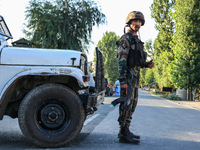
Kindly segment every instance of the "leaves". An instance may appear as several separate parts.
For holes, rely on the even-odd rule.
[[[155,79],[160,89],[165,86],[170,87],[174,86],[173,85],[172,78],[170,72],[171,68],[171,64],[174,58],[173,57],[173,52],[170,46],[170,42],[171,42],[174,30],[174,23],[172,17],[172,10],[174,2],[173,0],[154,0],[153,4],[151,6],[152,16],[155,20],[156,24],[155,27],[159,32],[157,37],[154,42],[153,46],[154,52],[154,60],[155,64],[154,69],[153,67]]]
[[[105,73],[105,77],[109,79],[109,81],[115,83],[118,77],[118,67],[117,50],[116,41],[120,38],[113,32],[105,32],[101,40],[98,43],[98,48],[103,52],[104,58]]]
[[[39,0],[31,0],[26,12],[26,17],[28,22],[27,27],[30,30],[25,32],[27,36],[31,36],[32,41],[40,44],[38,45],[47,48],[71,49],[82,51],[86,51],[91,39],[91,32],[93,26],[105,23],[105,15],[101,11],[98,6],[94,1],[84,0],[78,0],[74,1],[70,0],[43,0],[45,1]]]
[[[172,72],[171,72],[173,76],[173,80],[176,81],[176,86],[180,88],[194,88],[199,87],[200,81],[200,63],[199,65],[200,57],[200,42],[199,44],[200,38],[199,28],[200,20],[197,18],[200,18],[200,13],[199,15],[200,7],[200,2],[197,0],[176,0],[175,12],[173,17],[176,23],[175,27],[176,33],[174,34],[171,46],[173,50],[174,54],[174,59]]]

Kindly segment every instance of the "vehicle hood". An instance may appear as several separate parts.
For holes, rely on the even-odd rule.
[[[31,65],[58,66],[79,66],[80,64],[80,60],[81,52],[72,50],[51,49],[45,49],[33,48],[29,48],[9,47],[4,47],[0,52],[0,64],[11,65]],[[77,58],[74,60],[74,64],[72,58]]]

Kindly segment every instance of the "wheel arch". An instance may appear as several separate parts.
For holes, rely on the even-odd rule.
[[[1,99],[0,104],[0,120],[2,120],[4,115],[7,115],[11,117],[16,118],[17,116],[18,108],[21,102],[25,95],[31,91],[31,90],[40,85],[50,83],[55,83],[64,85],[76,92],[81,89],[79,82],[74,76],[66,75],[47,75],[49,76],[44,75],[40,75],[36,74],[38,75],[23,75],[16,78],[12,81],[11,79],[7,84],[2,91],[4,91],[1,93],[3,93],[0,98]]]

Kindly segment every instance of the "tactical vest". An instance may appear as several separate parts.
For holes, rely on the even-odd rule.
[[[128,40],[131,46],[133,44],[135,45],[135,49],[130,48],[128,57],[127,62],[127,66],[131,67],[136,66],[138,66],[145,67],[145,63],[147,58],[147,54],[148,53],[144,52],[144,43],[135,36],[134,37],[131,33],[127,33],[128,35]]]

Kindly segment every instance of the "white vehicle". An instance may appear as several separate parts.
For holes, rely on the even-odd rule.
[[[0,16],[0,119],[2,120],[4,115],[7,115],[13,118],[18,118],[20,127],[23,134],[35,144],[41,147],[58,147],[66,145],[74,139],[78,135],[82,128],[84,122],[87,115],[92,114],[104,100],[105,91],[104,80],[103,54],[96,48],[97,56],[97,61],[96,63],[97,67],[95,83],[90,73],[88,72],[87,57],[84,53],[77,51],[69,50],[49,49],[27,48],[12,47],[8,45],[7,40],[13,38],[2,16]]]

